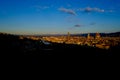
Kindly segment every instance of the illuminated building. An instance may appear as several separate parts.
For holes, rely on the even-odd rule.
[[[95,39],[100,39],[100,34],[98,33],[96,33]]]
[[[87,39],[90,39],[90,34],[88,34],[87,37]]]

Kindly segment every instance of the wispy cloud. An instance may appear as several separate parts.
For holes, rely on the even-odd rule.
[[[59,8],[58,10],[62,12],[68,13],[69,14],[76,15],[76,12],[74,10],[65,8]]]
[[[85,7],[87,8],[81,8],[78,10],[83,11],[88,13],[93,12],[102,12],[100,13],[106,12],[104,11],[106,10],[95,7],[94,8],[90,7]]]
[[[84,25],[77,24],[75,25],[73,26],[75,27],[82,27]]]
[[[96,25],[96,23],[95,22],[91,22],[91,23],[87,25],[88,24],[84,25],[78,24],[74,25],[74,27],[81,27],[85,26]]]
[[[77,24],[75,25],[68,29],[72,30],[78,28],[85,26],[83,25]]]

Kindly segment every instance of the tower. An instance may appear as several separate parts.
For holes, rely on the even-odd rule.
[[[88,33],[87,38],[88,39],[90,39],[90,33]]]
[[[97,32],[95,38],[98,39],[100,39],[100,34],[98,33]]]
[[[68,42],[70,39],[70,33],[68,31],[67,38]]]

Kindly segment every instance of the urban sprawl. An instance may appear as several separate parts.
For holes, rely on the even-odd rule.
[[[104,37],[100,37],[102,36],[98,33],[97,32],[95,36],[90,36],[92,35],[88,34],[87,37],[83,36],[71,36],[69,32],[68,33],[68,34],[64,36],[63,35],[59,36],[44,36],[40,37],[36,36],[29,36],[25,37],[28,38],[34,40],[40,40],[45,41],[51,43],[62,43],[69,44],[82,45],[80,46],[84,45],[91,46],[91,47],[95,47],[103,49],[108,49],[113,46],[116,46],[120,44],[120,37],[106,37],[108,36]],[[21,39],[25,38],[22,36],[20,36],[20,40]]]

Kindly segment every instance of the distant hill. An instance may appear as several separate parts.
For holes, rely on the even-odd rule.
[[[101,33],[99,34],[103,37],[109,36],[107,37],[120,37],[120,32],[116,32],[112,33]],[[87,37],[88,33],[83,33],[85,34],[71,34],[71,36],[82,36]],[[90,35],[94,37],[96,34],[97,33],[89,33]]]
[[[98,33],[103,37],[107,37],[105,36],[112,37],[120,37],[120,32],[115,32],[111,33]],[[67,36],[67,34],[47,34],[45,35],[36,35],[39,36]],[[76,34],[70,34],[70,36],[82,36],[87,37],[88,33],[78,33]],[[96,33],[89,33],[91,36],[95,37]]]
[[[110,33],[106,34],[107,36],[114,37],[120,37],[120,32],[116,32],[114,33]]]

